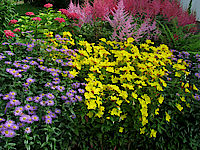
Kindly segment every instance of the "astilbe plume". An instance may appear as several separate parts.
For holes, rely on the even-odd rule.
[[[103,20],[104,20],[104,16],[105,16],[109,15],[111,10],[116,6],[117,2],[117,0],[94,0],[93,4],[92,2],[93,6],[93,19],[96,19],[97,17],[102,19]]]
[[[131,24],[133,21],[132,16],[129,16],[128,12],[125,12],[123,1],[124,0],[120,0],[117,5],[113,12],[111,9],[111,12],[113,16],[113,20],[110,19],[109,16],[106,16],[104,17],[106,21],[108,21],[113,28],[114,30],[113,34],[111,39],[114,40],[119,40],[123,41],[127,39],[127,38],[132,36],[132,31],[134,27],[137,24]]]

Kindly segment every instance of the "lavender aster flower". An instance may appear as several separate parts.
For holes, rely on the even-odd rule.
[[[26,101],[33,101],[33,97],[28,97],[27,96]]]
[[[37,65],[39,64],[35,61],[30,61],[29,64],[32,65]]]
[[[57,59],[56,62],[58,63],[62,63],[64,61],[61,59]]]
[[[82,101],[82,97],[77,95],[75,97],[78,101]]]
[[[49,100],[47,101],[46,102],[47,106],[53,106],[54,105],[54,101],[53,100]]]
[[[63,100],[67,100],[69,98],[66,96],[62,95],[61,98]]]
[[[85,90],[83,89],[78,89],[78,92],[81,93],[85,93]]]
[[[72,89],[73,90],[68,91],[71,93],[76,94],[78,92],[76,91]]]
[[[66,94],[69,98],[74,96],[74,94],[70,92],[67,92]]]
[[[19,130],[19,126],[15,124],[12,125],[12,130]]]
[[[8,61],[3,62],[6,64],[12,64],[12,62]]]
[[[3,130],[2,133],[5,137],[13,137],[17,134],[12,130],[6,129],[7,130]]]
[[[45,123],[50,124],[52,124],[52,118],[47,118],[49,119],[45,119]]]
[[[46,97],[49,99],[54,99],[55,97],[52,93],[48,93],[47,95],[46,93]]]
[[[39,117],[36,115],[32,115],[31,117],[33,121],[39,121]]]
[[[21,84],[25,87],[27,87],[31,84],[30,83],[26,83],[28,82]]]
[[[0,122],[2,122],[6,120],[4,118],[0,118]]]
[[[195,73],[195,76],[199,78],[197,79],[200,79],[200,73]]]
[[[26,127],[25,129],[25,133],[31,133],[31,128],[30,127]]]
[[[56,108],[55,110],[55,114],[56,113],[60,114],[61,112],[61,110]]]
[[[21,66],[21,68],[26,70],[30,68],[30,66],[25,64],[26,65]]]
[[[61,92],[63,92],[65,89],[65,87],[61,86],[57,86],[57,88],[56,89]]]
[[[30,78],[26,79],[27,84],[28,83],[32,83],[35,82],[35,79]]]

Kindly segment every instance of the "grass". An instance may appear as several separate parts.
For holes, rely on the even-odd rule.
[[[38,13],[39,15],[39,10],[43,8],[41,7],[37,7],[27,3],[23,4],[17,4],[15,7],[15,9],[19,16],[25,15],[26,12],[32,12],[37,15]]]

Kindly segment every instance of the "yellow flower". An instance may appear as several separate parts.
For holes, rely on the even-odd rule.
[[[193,90],[194,90],[198,91],[197,87],[193,84]]]
[[[175,76],[180,77],[181,77],[181,74],[179,72],[175,72]]]
[[[142,127],[144,128],[140,128],[140,134],[144,134],[145,132],[146,127]]]
[[[159,109],[158,107],[155,111],[155,115],[159,115],[159,111],[158,113]]]
[[[164,97],[160,95],[160,97],[158,99],[159,103],[162,104],[164,100]]]
[[[67,32],[63,32],[63,37],[70,36],[71,38],[72,35],[69,31]]]
[[[93,117],[93,112],[89,111],[89,113],[87,113],[87,117],[88,115],[90,119],[91,118]]]
[[[188,88],[189,87],[189,83],[186,83],[184,87],[184,88]]]
[[[180,112],[183,108],[180,104],[179,104],[176,104],[176,108],[177,107]]]
[[[132,97],[136,99],[137,99],[138,95],[134,92],[132,92]]]
[[[186,87],[185,91],[186,93],[190,93],[190,92]]]
[[[99,41],[106,42],[106,39],[104,38],[102,38],[98,40],[101,40]]]
[[[153,129],[151,129],[150,137],[156,137],[157,131]]]
[[[170,116],[167,112],[165,112],[166,114],[166,121],[170,122],[171,117]]]
[[[145,116],[144,118],[143,116],[142,121],[142,125],[145,126],[148,122],[148,121]]]
[[[73,69],[73,71],[69,71],[69,74],[73,75],[74,77],[79,73],[75,71],[77,70]]]
[[[186,102],[185,97],[181,97],[181,99],[180,97],[181,101]]]
[[[119,127],[119,132],[122,133],[124,129],[123,127]]]
[[[134,42],[135,40],[131,37],[130,36],[127,40],[127,42],[128,44]]]
[[[91,100],[86,104],[88,105],[87,109],[96,109],[97,105],[96,106],[95,100]]]

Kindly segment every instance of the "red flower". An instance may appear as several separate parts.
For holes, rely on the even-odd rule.
[[[39,17],[36,17],[32,18],[32,20],[37,21],[38,20],[39,21],[43,20]]]
[[[56,18],[54,19],[60,23],[64,22],[66,21],[62,18],[57,18],[59,17]]]
[[[26,12],[25,14],[28,16],[36,15],[32,12]]]
[[[12,21],[11,19],[8,25],[12,24],[16,24],[18,21],[14,19]]]
[[[4,30],[4,32],[7,38],[14,37],[15,37],[14,33],[10,30]]]
[[[49,4],[45,4],[44,7],[49,8],[53,6],[52,4],[48,3]]]
[[[12,31],[16,32],[18,32],[22,31],[18,28],[17,28]]]

